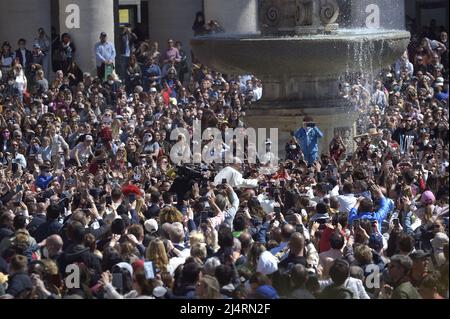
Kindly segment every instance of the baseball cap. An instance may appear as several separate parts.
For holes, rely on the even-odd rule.
[[[258,287],[255,292],[258,297],[265,299],[279,299],[279,297],[276,291],[272,286],[267,285],[263,285],[259,287]]]
[[[435,82],[435,87],[438,86],[443,86],[444,84],[444,78],[442,77],[438,77]]]
[[[168,291],[167,289],[162,286],[158,286],[153,289],[153,293],[154,297],[158,298],[162,298]]]
[[[156,220],[154,219],[149,219],[144,222],[144,227],[147,232],[151,233],[155,233],[158,229],[158,224]]]
[[[117,263],[115,266],[119,267],[119,268],[127,270],[130,274],[132,277],[133,275],[133,268],[129,263],[123,262],[119,262],[121,263]]]
[[[150,89],[150,93],[157,93],[157,89],[155,87],[151,87]]]
[[[278,259],[269,252],[271,251],[266,251],[261,254],[261,255],[258,261],[257,266],[257,272],[259,272],[265,275],[269,275],[272,274],[278,270]]]
[[[89,135],[89,134],[85,136],[85,140],[88,141],[93,141],[93,139],[92,135]]]

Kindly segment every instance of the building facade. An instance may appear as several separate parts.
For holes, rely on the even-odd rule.
[[[167,39],[171,37],[182,42],[185,47],[186,52],[189,52],[189,41],[193,35],[192,26],[196,12],[203,10],[203,0],[151,0],[145,1],[131,0],[16,0],[0,0],[0,42],[8,41],[16,50],[18,39],[23,38],[27,40],[27,48],[31,49],[39,28],[43,27],[50,38],[53,32],[60,35],[66,32],[70,34],[77,49],[76,60],[82,70],[86,72],[94,72],[96,67],[94,49],[95,43],[99,41],[100,32],[106,32],[110,41],[114,41],[117,49],[120,40],[121,26],[121,19],[128,19],[129,24],[137,30],[141,39],[149,39],[160,43],[160,51],[165,49]],[[129,14],[125,10],[129,8]]]
[[[100,32],[107,32],[110,41],[114,41],[117,47],[120,40],[121,26],[129,24],[133,27],[141,39],[148,39],[160,43],[160,51],[164,50],[169,37],[182,42],[185,50],[189,54],[190,50],[189,43],[193,36],[192,25],[197,11],[205,11],[206,20],[214,19],[218,21],[229,34],[235,33],[239,34],[257,32],[258,21],[250,18],[256,16],[257,0],[104,0],[0,0],[0,42],[9,41],[15,50],[19,38],[26,38],[30,50],[38,29],[42,26],[50,37],[52,28],[57,35],[66,32],[72,35],[73,40],[77,47],[76,60],[83,71],[90,72],[95,72],[95,64],[94,45],[99,40]],[[443,24],[448,29],[448,12],[449,0],[405,0],[404,7],[398,9],[406,11],[407,21],[413,20],[423,25],[429,25],[431,17],[437,17],[437,24]],[[390,1],[384,0],[368,1],[339,0],[348,3],[352,3],[353,11],[357,12],[361,10],[362,3],[378,2],[382,6],[389,6]],[[386,21],[386,27],[393,28],[402,27],[395,25],[389,25],[389,21],[394,21],[383,14]],[[356,25],[359,20],[355,19]]]

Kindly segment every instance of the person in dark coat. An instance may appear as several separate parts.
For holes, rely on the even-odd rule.
[[[34,234],[34,236],[37,242],[41,242],[48,237],[54,234],[58,234],[62,226],[58,219],[62,212],[62,207],[58,205],[52,205],[47,208],[46,217],[46,221],[37,228]]]
[[[8,287],[6,293],[18,299],[27,298],[31,292],[32,288],[32,282],[27,272],[27,257],[20,255],[16,255],[11,259],[10,268],[10,275],[8,279]]]
[[[4,238],[8,238],[10,237],[14,234],[13,229],[14,214],[13,214],[9,212],[4,212],[4,213],[0,215],[0,243]]]
[[[21,39],[17,42],[19,47],[15,52],[16,60],[21,64],[24,70],[27,77],[30,75],[32,62],[33,62],[33,56],[31,51],[27,49],[26,48],[26,41],[25,39]]]
[[[73,245],[69,247],[61,254],[57,260],[59,268],[63,274],[64,273],[68,265],[81,263],[87,266],[90,271],[92,275],[90,279],[92,284],[94,284],[99,280],[102,271],[101,267],[101,263],[99,257],[94,254],[90,252],[90,248],[83,245],[84,239],[86,233],[85,228],[81,223],[77,221],[73,221],[70,226],[67,230],[68,236],[70,241],[72,241]]]
[[[29,224],[27,225],[27,229],[32,237],[35,237],[35,233],[39,226],[45,223],[46,221],[45,204],[43,203],[38,203],[38,209],[33,215],[33,217]]]

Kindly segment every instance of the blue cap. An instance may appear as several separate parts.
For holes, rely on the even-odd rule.
[[[279,299],[279,297],[276,290],[271,286],[267,285],[263,285],[263,286],[258,287],[255,292],[260,297],[264,299]]]

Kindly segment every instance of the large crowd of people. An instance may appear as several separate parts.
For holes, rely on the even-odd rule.
[[[304,118],[305,127],[297,131],[285,146],[286,158],[279,161],[278,171],[269,174],[244,158],[235,158],[232,164],[180,164],[172,162],[171,149],[175,143],[185,143],[184,153],[192,149],[180,134],[179,140],[170,140],[172,131],[177,128],[192,130],[194,123],[201,123],[202,129],[216,127],[225,134],[227,128],[245,128],[245,110],[262,96],[262,83],[255,77],[220,74],[195,60],[190,64],[180,42],[170,40],[160,53],[158,43],[138,40],[133,31],[125,27],[122,37],[124,47],[117,51],[104,32],[91,52],[78,52],[69,34],[63,34],[56,43],[40,29],[32,50],[28,51],[26,40],[20,39],[17,51],[7,41],[1,46],[0,121],[0,299],[53,299],[57,298],[138,299],[390,299],[448,299],[448,209],[449,205],[448,38],[446,32],[414,35],[407,52],[389,69],[377,75],[373,84],[361,74],[350,77],[342,86],[342,95],[350,100],[360,115],[357,134],[352,141],[337,131],[328,149],[319,153],[311,131],[320,138],[321,133],[311,117]],[[97,74],[84,73],[77,65],[77,55],[96,54]],[[208,31],[201,13],[192,27],[197,35]],[[233,152],[234,140],[221,151]],[[193,141],[201,143],[201,150],[209,141]],[[201,154],[193,153],[191,158],[201,158]]]

